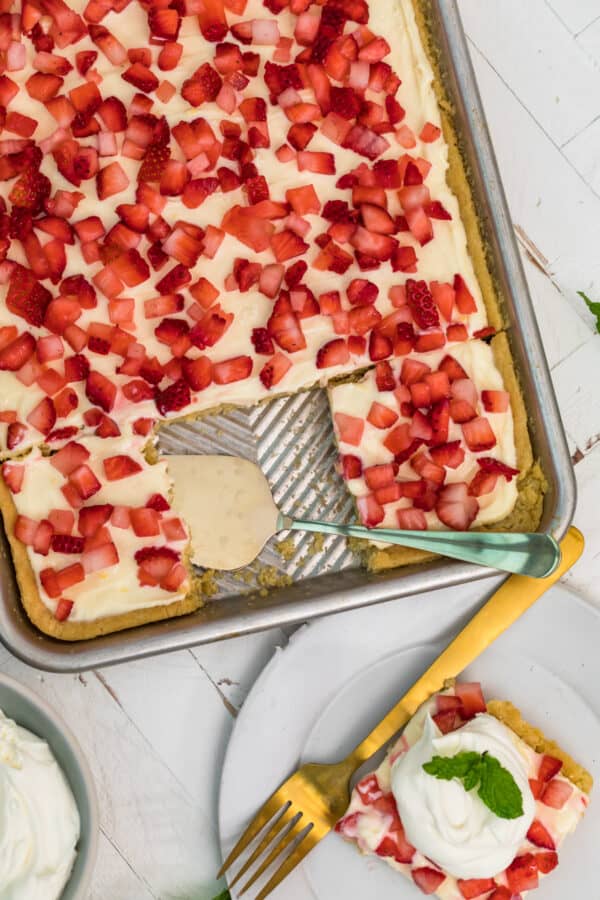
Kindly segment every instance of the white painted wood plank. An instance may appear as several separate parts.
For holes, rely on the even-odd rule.
[[[80,676],[41,675],[14,658],[3,663],[2,669],[34,689],[58,710],[78,737],[93,773],[99,797],[102,827],[120,854],[140,877],[150,892],[158,898],[177,897],[181,900],[209,897],[216,884],[213,877],[218,857],[215,819],[190,797],[125,711],[100,680],[90,673]],[[207,785],[216,775],[212,766],[207,775]],[[156,710],[150,692],[147,698],[148,708]],[[177,694],[170,701],[177,706]],[[112,896],[110,889],[104,896]]]
[[[565,581],[571,586],[582,593],[589,601],[600,607],[600,594],[598,587],[600,572],[600,445],[596,445],[575,467],[578,489],[578,503],[574,523],[583,532],[586,543],[584,553],[572,571],[565,577]]]
[[[582,132],[570,141],[562,148],[562,152],[596,194],[600,197],[600,116]]]
[[[283,631],[279,628],[191,649],[192,653],[223,697],[233,707],[234,711],[239,709],[256,678],[274,653],[277,647],[285,645],[287,639]]]
[[[520,246],[524,267],[549,366],[552,369],[591,338],[590,327],[575,311],[565,299],[552,280],[549,274],[542,270],[539,264],[533,262],[530,255]]]
[[[578,35],[577,42],[591,57],[600,68],[600,15],[593,23]]]
[[[98,674],[106,683],[128,716],[181,786],[189,798],[203,810],[210,822],[216,820],[217,783],[206,774],[220,767],[233,720],[231,713],[226,709],[217,691],[190,652],[183,651],[107,669]]]
[[[589,57],[570,36],[565,27],[543,0],[505,0],[481,4],[481,0],[461,0],[460,9],[468,35],[514,93],[557,145],[561,145],[580,131],[600,113],[600,72],[593,64]]]
[[[600,336],[597,335],[568,357],[555,368],[552,374],[565,428],[573,449],[577,447],[582,453],[586,453],[600,441],[600,391],[598,391],[598,373],[600,373]]]
[[[586,321],[587,317],[575,292],[580,289],[593,293],[600,284],[600,254],[598,250],[598,229],[600,221],[600,201],[518,101],[478,50],[471,43],[470,48],[478,82],[513,220],[520,227],[548,261],[548,267],[558,285],[577,313]],[[515,135],[527,152],[515,152]]]
[[[156,895],[152,893],[123,857],[119,853],[102,831],[99,839],[98,858],[92,886],[88,900],[105,900],[109,897],[113,900],[156,900]]]
[[[599,15],[597,0],[547,0],[548,4],[572,33],[576,34],[584,29],[592,23]]]

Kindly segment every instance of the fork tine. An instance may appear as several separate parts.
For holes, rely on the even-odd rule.
[[[283,829],[297,815],[293,812],[292,805],[289,801],[284,807],[282,812],[275,820],[255,849],[247,860],[235,876],[229,883],[230,888],[237,882],[262,854],[277,836],[282,834]]]
[[[279,802],[277,798],[277,794],[274,794],[264,805],[251,822],[229,854],[223,864],[216,877],[220,879],[243,851],[259,833],[264,826],[279,812],[284,805]]]
[[[241,889],[238,893],[240,896],[245,893],[266,870],[278,856],[282,854],[293,840],[298,837],[301,832],[306,826],[298,826],[302,817],[302,812],[297,812],[294,817],[285,830],[286,834],[282,834],[271,850],[260,865]]]
[[[281,865],[274,873],[268,882],[256,897],[255,900],[263,900],[278,886],[312,849],[320,838],[311,824],[300,838],[294,849]]]

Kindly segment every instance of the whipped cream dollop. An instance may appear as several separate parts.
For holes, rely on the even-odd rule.
[[[508,729],[495,718],[487,714],[481,714],[456,731],[442,735],[430,716],[426,717],[422,736],[408,751],[397,759],[392,768],[392,789],[407,838],[423,854],[453,876],[464,879],[493,877],[504,870],[514,859],[534,818],[535,802],[528,783],[528,762]],[[462,752],[490,753],[510,772],[522,793],[523,815],[515,819],[503,819],[494,814],[480,799],[475,788],[467,793],[459,780],[444,781],[426,773],[422,766],[436,756],[453,756]]]
[[[75,800],[63,774],[47,743],[5,716],[0,709],[0,900],[58,900],[70,874],[76,855],[76,846],[80,832],[80,820]]]

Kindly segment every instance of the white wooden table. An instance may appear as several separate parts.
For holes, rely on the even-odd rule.
[[[581,290],[600,301],[600,7],[597,0],[459,0],[476,71],[573,456],[579,489],[579,503],[575,521],[587,537],[587,551],[568,580],[570,585],[600,605],[600,355],[600,336],[576,291]],[[33,687],[60,711],[80,740],[91,764],[100,797],[102,824],[99,857],[91,900],[208,900],[218,891],[213,876],[217,867],[216,802],[221,763],[232,724],[250,686],[275,647],[287,639],[280,630],[100,671],[66,676],[39,674],[0,649],[0,668]]]

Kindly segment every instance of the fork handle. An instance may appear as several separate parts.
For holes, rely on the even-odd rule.
[[[464,561],[537,578],[542,578],[551,574],[560,561],[560,549],[552,535],[536,533],[458,532],[448,531],[417,531],[380,528],[374,529],[356,525],[345,525],[315,520],[294,519],[280,515],[277,528],[335,534],[350,537],[380,541],[433,552]]]
[[[575,527],[571,527],[561,542],[562,561],[552,574],[542,579],[536,579],[521,575],[511,575],[501,586],[382,721],[355,749],[346,759],[355,769],[377,752],[399,731],[430,696],[441,689],[447,680],[455,677],[487,648],[491,643],[514,623],[546,591],[567,572],[583,552],[584,542],[583,536]]]

